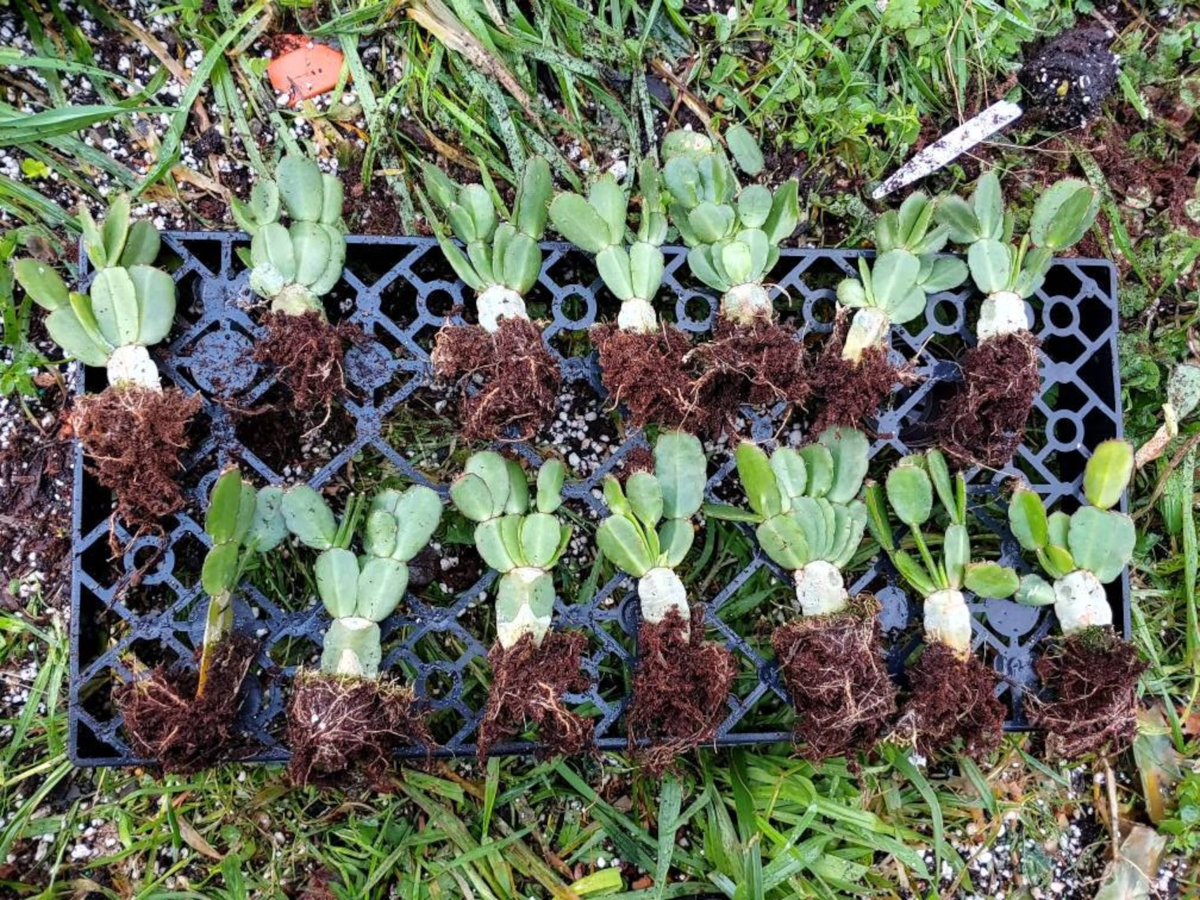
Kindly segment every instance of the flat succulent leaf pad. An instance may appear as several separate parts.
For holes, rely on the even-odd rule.
[[[244,310],[247,273],[235,252],[246,240],[229,234],[166,234],[159,261],[177,256],[178,314],[166,342],[151,351],[168,388],[199,397],[190,452],[180,455],[182,506],[160,522],[161,533],[139,532],[118,518],[109,547],[113,497],[80,458],[73,604],[71,752],[81,765],[143,763],[111,702],[112,689],[130,675],[122,657],[131,649],[149,664],[159,654],[187,663],[203,632],[205,601],[200,585],[205,507],[218,473],[234,462],[250,485],[306,483],[326,492],[339,510],[364,458],[403,484],[431,483],[446,501],[447,479],[416,443],[388,443],[396,422],[423,415],[456,422],[453,406],[434,412],[430,355],[436,334],[474,294],[457,280],[434,240],[349,237],[346,275],[335,291],[344,320],[362,328],[364,343],[347,345],[343,361],[349,397],[335,402],[329,421],[313,437],[333,445],[327,454],[301,458],[306,433],[323,419],[261,410],[287,397],[268,368],[253,361],[253,346],[266,333],[261,318]],[[1038,440],[1019,447],[1015,462],[999,471],[967,468],[971,504],[984,503],[1019,475],[1056,510],[1066,498],[1078,499],[1086,448],[1120,433],[1119,390],[1115,377],[1114,274],[1108,264],[1070,258],[1055,263],[1033,304],[1044,383],[1059,389],[1036,400],[1031,417]],[[488,607],[475,608],[494,584],[465,558],[460,569],[443,572],[438,555],[422,553],[412,563],[414,587],[382,626],[382,672],[403,672],[428,710],[438,755],[474,755],[489,681],[483,659],[493,638]],[[589,329],[616,316],[617,304],[598,281],[578,277],[594,271],[590,258],[561,244],[544,244],[544,266],[529,298],[531,314],[565,384],[613,431],[599,469],[573,463],[571,443],[506,440],[505,457],[520,460],[531,482],[542,461],[555,456],[567,463],[563,491],[568,509],[583,514],[577,537],[586,544],[603,510],[604,477],[653,467],[648,439],[630,426],[626,409],[609,410]],[[767,580],[781,599],[792,593],[791,577],[763,555],[723,574],[706,595],[708,639],[727,648],[739,670],[711,742],[790,739],[789,696],[769,641],[741,602]],[[877,478],[896,458],[930,442],[933,409],[960,376],[956,362],[969,342],[974,319],[961,311],[965,290],[930,297],[923,316],[892,332],[889,364],[911,363],[915,380],[895,387],[878,419],[868,421],[872,476]],[[260,650],[245,680],[239,723],[256,760],[285,758],[284,720],[294,681],[290,664],[316,659],[328,619],[289,597],[265,594],[244,580],[233,604],[237,629],[262,634]],[[632,579],[615,575],[586,600],[559,582],[555,626],[589,636],[581,662],[592,683],[566,705],[574,712],[588,707],[600,751],[626,748],[627,679],[637,654],[638,602]],[[1021,700],[1043,637],[1054,629],[1053,609],[969,598],[978,649],[986,664],[1012,675],[997,688],[1013,725],[1022,726]],[[818,341],[831,330],[836,284],[856,271],[859,252],[785,249],[770,281],[780,286],[779,316]],[[897,680],[920,641],[920,606],[883,561],[847,565],[846,589],[878,598],[889,672]],[[712,331],[718,295],[690,278],[684,249],[668,245],[659,313],[695,345]],[[744,411],[738,434],[773,450],[773,439],[798,447],[817,433],[801,416],[768,407]],[[708,452],[706,502],[744,503],[731,452]],[[1001,508],[989,522],[1001,537],[1001,560],[1012,565],[1021,553]],[[710,530],[741,528],[752,545],[754,525],[710,521],[679,570],[696,565]],[[499,752],[536,752],[534,728],[501,743]],[[1128,588],[1120,577],[1106,587],[1119,623]],[[104,371],[85,368],[87,391],[103,389]],[[401,757],[424,759],[426,746],[400,744]],[[431,597],[431,579],[451,585],[450,597]],[[815,456],[806,474],[833,479]],[[464,649],[446,660],[444,640]]]

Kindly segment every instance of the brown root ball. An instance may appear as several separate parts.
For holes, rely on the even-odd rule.
[[[1048,641],[1034,668],[1043,686],[1043,696],[1025,695],[1024,706],[1032,725],[1047,731],[1046,745],[1052,755],[1072,760],[1090,752],[1120,753],[1131,746],[1137,731],[1137,683],[1146,666],[1139,657],[1136,648],[1106,627],[1095,627],[1078,634]]]
[[[834,615],[802,618],[780,626],[772,636],[772,644],[782,675],[797,712],[794,735],[804,757],[816,761],[872,748],[896,712],[896,690],[888,674],[883,653],[878,601],[869,595],[854,599],[850,610]]]
[[[760,317],[748,325],[738,324],[719,318],[710,340],[698,344],[691,353],[688,361],[698,366],[700,372],[694,383],[692,404],[703,417],[700,424],[702,432],[716,436],[730,429],[744,404],[754,406],[785,402],[801,408],[810,396],[811,384],[803,347],[793,326]]]
[[[704,640],[704,610],[699,604],[691,609],[690,636],[684,637],[684,621],[674,609],[661,624],[642,623],[638,636],[638,657],[627,724],[631,751],[650,774],[657,775],[667,771],[679,754],[710,741],[726,713],[728,696],[736,673],[736,667],[732,654],[722,645]]]
[[[947,403],[939,421],[940,443],[947,452],[958,459],[976,462],[994,468],[1001,468],[1008,464],[1023,440],[1030,411],[1041,390],[1038,360],[1038,339],[1026,330],[984,340],[964,355],[961,365],[963,384]]]
[[[273,366],[276,379],[290,389],[294,408],[303,412],[318,407],[329,408],[335,400],[345,396],[347,389],[343,364],[347,343],[362,341],[362,329],[351,323],[331,324],[319,312],[311,311],[300,315],[273,312],[265,318],[266,336],[255,348],[254,359]]]
[[[587,642],[584,634],[553,632],[547,635],[539,647],[528,633],[507,650],[497,644],[488,654],[494,677],[480,726],[477,751],[480,760],[485,760],[493,746],[518,734],[529,726],[536,726],[543,747],[542,756],[573,755],[583,752],[591,743],[594,722],[571,712],[562,700],[563,693],[580,693],[589,690],[591,680],[581,668],[581,658]]]
[[[913,743],[921,754],[927,756],[951,750],[976,759],[998,746],[1002,737],[1005,707],[995,696],[998,674],[972,655],[964,659],[944,644],[934,643],[923,650],[919,659],[909,670],[911,694],[901,713],[897,730],[902,738]]]
[[[841,356],[851,317],[840,315],[835,330],[821,352],[812,377],[814,404],[818,411],[812,426],[812,434],[819,434],[827,428],[836,426],[864,429],[866,421],[875,417],[897,383],[908,380],[910,376],[906,370],[897,370],[890,362],[886,350],[881,347],[868,347],[857,364]]]
[[[191,774],[222,760],[228,760],[237,742],[234,723],[240,703],[240,689],[256,653],[257,646],[253,640],[234,633],[214,646],[203,695],[197,695],[199,674],[194,668],[158,666],[143,678],[138,678],[116,689],[114,697],[132,746],[138,755],[153,760],[167,773]]]
[[[489,333],[477,325],[445,325],[438,332],[431,358],[435,374],[440,378],[457,381],[461,390],[462,433],[467,440],[494,440],[508,438],[507,429],[512,427],[518,440],[529,440],[553,419],[562,378],[558,362],[543,342],[541,330],[532,322],[524,318],[504,317],[495,333]]]
[[[684,361],[692,346],[687,335],[677,327],[663,322],[655,332],[646,333],[625,331],[610,323],[593,326],[590,333],[593,344],[597,347],[602,381],[613,402],[624,404],[629,413],[628,420],[634,427],[641,428],[653,423],[672,428],[684,427],[701,416],[692,399],[693,373]]]
[[[296,677],[288,710],[288,739],[292,754],[288,771],[294,783],[302,785],[344,783],[345,776],[360,772],[372,783],[381,783],[390,766],[394,751],[403,746],[422,744],[428,747],[432,741],[411,689],[390,680],[334,676],[302,670]]]
[[[101,485],[114,493],[118,515],[130,526],[154,526],[161,519],[180,510],[184,505],[184,496],[176,480],[184,469],[182,457],[190,445],[188,430],[190,422],[202,405],[199,395],[186,396],[179,388],[168,388],[160,392],[144,387],[123,385],[77,399],[70,417],[72,427],[82,444],[90,466]]]

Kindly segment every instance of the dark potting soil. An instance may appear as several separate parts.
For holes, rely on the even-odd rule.
[[[849,611],[837,615],[801,618],[776,628],[771,640],[780,669],[797,713],[793,734],[805,758],[816,761],[872,748],[896,713],[896,692],[885,663],[879,619],[880,604],[873,596],[865,595],[853,600]]]
[[[672,428],[681,427],[698,417],[692,398],[693,373],[683,360],[693,347],[686,333],[665,322],[653,333],[640,333],[621,330],[613,323],[595,325],[590,331],[591,340],[598,350],[602,381],[612,402],[624,404],[628,412],[628,422],[638,429],[652,423]]]
[[[633,682],[633,697],[628,711],[627,724],[631,751],[650,774],[657,775],[669,770],[679,754],[711,740],[726,711],[726,704],[737,668],[730,652],[725,646],[704,640],[704,609],[697,603],[691,610],[690,636],[684,637],[684,622],[675,609],[659,624],[641,623],[638,635],[638,660]],[[649,746],[637,746],[646,739]]]
[[[1042,654],[1035,664],[1035,670],[1043,686],[1042,696],[1026,695],[1024,705],[1031,724],[1046,731],[1046,746],[1050,753],[1061,758],[1074,759],[1091,752],[1119,753],[1131,746],[1137,731],[1137,682],[1146,667],[1133,645],[1115,634],[1110,627],[1097,627],[1069,637],[1051,639],[1044,644]]]
[[[360,772],[373,784],[382,784],[396,749],[404,745],[431,744],[432,740],[411,689],[388,679],[335,677],[312,671],[301,671],[296,677],[288,710],[288,740],[291,751],[288,773],[295,784],[344,785],[346,776]]]
[[[346,394],[346,383],[343,363],[347,343],[360,341],[363,336],[360,328],[352,323],[331,324],[315,310],[297,316],[276,312],[267,315],[265,322],[267,335],[255,348],[254,359],[273,366],[275,377],[291,391],[293,407],[300,412],[320,408],[328,411],[335,400]]]
[[[906,380],[907,373],[892,366],[884,348],[870,347],[865,350],[858,364],[842,358],[842,352],[850,321],[849,316],[841,316],[830,339],[826,343],[812,372],[812,388],[818,413],[810,429],[812,434],[818,434],[830,427],[837,426],[864,429],[866,420],[875,416],[897,382]]]
[[[1044,45],[1023,66],[1019,78],[1026,100],[1026,109],[1052,129],[1069,129],[1084,125],[1099,115],[1101,104],[1116,87],[1119,73],[1118,58],[1109,48],[1112,39],[1103,28],[1078,28],[1063,33]]]
[[[704,434],[716,436],[731,429],[744,404],[757,406],[785,402],[802,408],[812,390],[802,345],[793,326],[758,317],[749,325],[734,324],[718,317],[711,339],[696,346],[689,356],[699,365],[700,373],[693,387],[693,404],[703,416],[699,424]]]
[[[580,633],[553,632],[546,635],[539,647],[530,635],[523,636],[514,647],[506,650],[497,643],[487,656],[494,675],[485,711],[479,727],[477,750],[480,761],[485,760],[494,745],[519,734],[530,726],[536,726],[541,755],[547,757],[559,754],[569,756],[583,752],[591,743],[594,722],[570,711],[561,697],[565,693],[583,693],[590,687],[590,678],[581,668],[581,658],[587,644],[586,636]]]
[[[182,666],[158,666],[145,676],[119,686],[113,695],[124,719],[124,726],[138,755],[152,759],[167,773],[189,774],[204,769],[219,761],[236,757],[236,748],[240,741],[234,729],[234,722],[240,703],[240,689],[257,651],[256,641],[235,633],[216,645],[210,665],[207,683],[203,695],[197,695],[199,671]]]
[[[938,420],[940,443],[944,450],[960,461],[977,462],[995,469],[1008,464],[1023,440],[1030,411],[1041,389],[1038,361],[1038,339],[1029,331],[1020,331],[983,341],[965,353],[962,359],[962,385],[949,399]]]
[[[897,731],[899,739],[912,743],[922,755],[931,756],[938,753],[955,752],[977,759],[1000,744],[1006,708],[995,696],[998,674],[972,655],[962,660],[946,644],[934,643],[924,648],[919,659],[907,672],[912,694],[901,710]]]
[[[186,396],[179,388],[168,388],[160,392],[141,387],[125,386],[78,398],[71,413],[71,425],[82,444],[90,466],[101,485],[114,493],[118,515],[131,527],[156,526],[161,519],[184,507],[184,496],[176,480],[184,470],[182,457],[190,445],[188,425],[201,406],[199,395]]]
[[[505,317],[493,335],[476,325],[446,325],[438,332],[431,358],[435,374],[440,378],[457,381],[462,394],[461,409],[462,433],[466,440],[530,439],[550,421],[556,412],[561,373],[558,363],[544,344],[540,328],[528,319]],[[479,385],[473,394],[468,390],[477,380]],[[505,434],[510,425],[515,429],[516,435]]]

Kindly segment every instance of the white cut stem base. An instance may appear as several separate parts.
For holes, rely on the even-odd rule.
[[[688,607],[685,587],[676,574],[671,570],[664,567],[655,567],[638,580],[638,591],[642,620],[650,624],[659,624],[665,621],[671,609],[677,611],[683,622],[683,633],[685,638],[690,635],[690,611]]]
[[[828,561],[816,560],[795,571],[794,578],[797,599],[802,615],[806,617],[830,615],[842,612],[847,608],[849,597],[845,589],[843,577],[839,569]]]
[[[980,342],[1004,335],[1029,330],[1032,326],[1025,308],[1025,302],[1017,293],[1006,291],[1001,291],[990,295],[983,301],[976,333]]]
[[[774,309],[768,289],[759,283],[745,283],[731,288],[722,296],[720,304],[721,315],[727,320],[742,325],[752,324],[756,318],[774,318]]]
[[[846,336],[841,355],[843,359],[857,364],[861,362],[862,356],[868,347],[883,347],[890,328],[890,319],[882,310],[872,307],[865,307],[856,310]]]
[[[1091,627],[1112,627],[1112,611],[1103,585],[1091,571],[1077,570],[1054,582],[1055,609],[1063,635],[1068,636],[1081,632]]]
[[[115,349],[107,363],[107,375],[109,384],[114,387],[127,386],[135,386],[161,392],[162,388],[157,368],[150,356],[146,347],[139,345],[126,345]]]
[[[932,593],[924,602],[923,622],[925,636],[927,643],[942,643],[949,647],[961,658],[966,658],[970,655],[972,629],[970,613],[963,594],[957,590],[943,590]]]
[[[658,324],[656,314],[651,304],[646,299],[634,298],[623,302],[618,313],[617,323],[620,330],[637,333],[651,333],[657,330]]]
[[[497,331],[501,317],[529,319],[525,302],[520,294],[502,285],[493,285],[478,295],[477,305],[479,325],[490,334]]]

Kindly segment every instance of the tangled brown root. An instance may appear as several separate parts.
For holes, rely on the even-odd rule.
[[[301,785],[343,783],[345,776],[361,771],[371,783],[383,783],[395,750],[404,745],[431,745],[432,741],[411,689],[390,680],[331,676],[317,672],[301,671],[296,677],[288,713],[288,739],[292,754],[288,771],[294,783]]]
[[[684,622],[674,609],[661,624],[641,624],[638,637],[638,659],[634,679],[633,697],[628,712],[627,724],[631,751],[650,774],[657,775],[667,771],[679,754],[711,740],[725,713],[727,699],[736,673],[736,666],[730,651],[722,645],[704,640],[704,610],[699,605],[692,607],[690,636],[684,637]],[[650,742],[648,747],[638,747],[643,740]]]
[[[963,384],[940,415],[940,442],[945,450],[957,458],[980,463],[993,468],[1001,468],[1009,463],[1024,438],[1029,413],[1041,390],[1038,360],[1039,341],[1031,332],[1020,331],[982,341],[964,355],[962,362]]]
[[[973,656],[963,659],[943,643],[935,643],[926,647],[918,660],[909,671],[911,694],[901,713],[897,731],[900,738],[914,744],[921,755],[930,756],[950,749],[976,759],[999,746],[1006,709],[994,694],[998,681],[998,675]]]
[[[672,325],[663,322],[656,331],[648,333],[625,331],[610,323],[593,326],[590,333],[592,341],[598,350],[602,381],[613,402],[623,403],[629,414],[628,420],[635,427],[640,428],[652,423],[678,429],[699,416],[692,399],[692,373],[684,360],[692,348],[686,333]]]
[[[829,616],[807,617],[782,625],[773,633],[772,644],[786,685],[798,713],[793,732],[805,758],[815,761],[872,748],[896,712],[896,690],[888,674],[883,655],[878,601],[869,595],[854,599],[849,611]]]
[[[812,385],[819,411],[811,429],[816,435],[833,426],[863,429],[865,421],[876,416],[897,382],[909,381],[910,373],[893,367],[882,347],[868,347],[857,364],[841,356],[851,319],[840,314],[835,330],[823,349],[812,377]]]
[[[750,325],[736,324],[719,317],[711,339],[696,346],[688,358],[701,370],[693,385],[692,406],[700,411],[702,431],[715,436],[729,429],[744,405],[759,405],[786,402],[802,408],[811,393],[811,386],[802,345],[793,326],[758,316]]]
[[[345,396],[347,389],[343,364],[346,344],[363,340],[362,330],[352,323],[331,324],[318,312],[310,311],[300,315],[272,312],[265,319],[267,335],[255,348],[254,359],[273,366],[275,377],[291,391],[294,409],[307,411],[317,407],[329,408],[336,399]]]
[[[188,426],[202,405],[199,395],[186,396],[179,388],[168,388],[160,392],[144,387],[123,385],[109,388],[99,394],[80,397],[75,403],[71,416],[71,426],[82,443],[91,468],[101,485],[114,493],[119,516],[130,526],[154,525],[162,518],[178,511],[184,506],[183,494],[176,480],[184,468],[182,457],[190,445]]]
[[[530,725],[536,725],[544,756],[573,755],[583,752],[591,743],[594,722],[569,711],[561,698],[564,693],[580,693],[588,690],[591,681],[581,667],[581,657],[586,645],[586,636],[576,633],[553,632],[546,635],[540,647],[535,644],[531,635],[526,634],[508,651],[497,644],[488,655],[494,678],[479,730],[478,753],[480,761],[485,760],[493,746],[519,733]]]
[[[1108,627],[1095,627],[1078,634],[1048,642],[1034,666],[1046,696],[1025,695],[1024,705],[1032,725],[1047,731],[1046,745],[1052,755],[1073,760],[1087,753],[1102,751],[1119,753],[1131,746],[1137,731],[1137,682],[1146,667],[1132,644],[1119,637]]]
[[[167,773],[191,774],[230,757],[231,746],[237,743],[233,724],[240,704],[240,689],[256,653],[257,645],[253,640],[234,633],[215,645],[209,668],[208,680],[203,695],[198,695],[198,671],[183,666],[157,667],[146,676],[120,686],[113,695],[124,720],[124,726],[138,755],[154,760]]]
[[[543,342],[540,329],[528,319],[504,317],[495,333],[489,333],[477,325],[445,325],[438,332],[431,358],[435,374],[440,378],[458,381],[462,394],[462,433],[467,440],[493,440],[506,438],[505,429],[512,427],[518,440],[530,439],[554,418],[561,381],[560,366]],[[477,379],[480,383],[474,395],[467,391]]]

